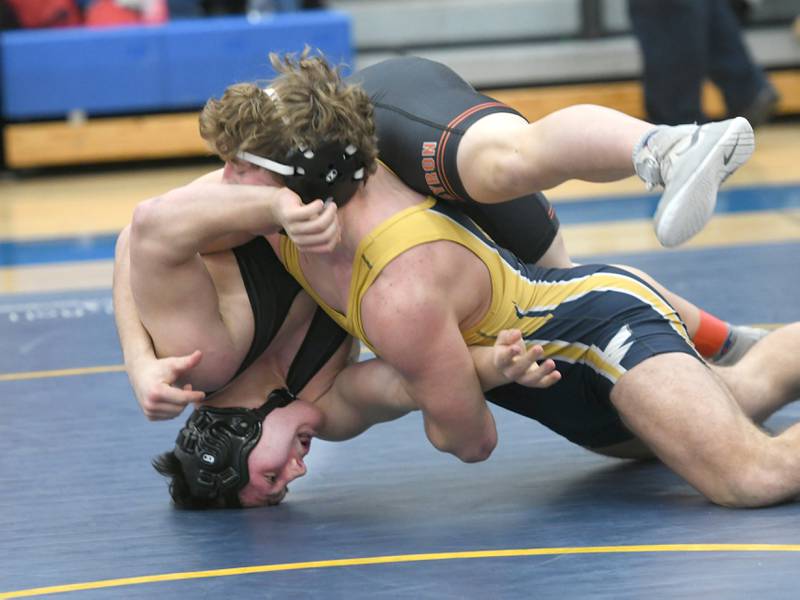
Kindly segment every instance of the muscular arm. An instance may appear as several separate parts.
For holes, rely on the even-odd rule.
[[[417,408],[403,388],[400,377],[390,366],[380,359],[371,359],[366,361],[351,364],[339,373],[330,389],[319,399],[318,404],[325,412],[325,423],[318,435],[323,439],[334,441],[342,441],[356,436],[375,424],[394,420]]]
[[[465,462],[474,462],[487,459],[496,445],[497,435],[493,417],[486,404],[470,353],[460,333],[458,317],[448,298],[449,290],[438,269],[434,267],[392,273],[392,277],[385,277],[389,267],[369,291],[362,306],[362,316],[368,336],[380,356],[397,370],[405,390],[423,412],[426,434],[436,448],[453,454]],[[426,266],[431,267],[436,261],[432,259]]]
[[[205,252],[223,236],[238,235],[237,242],[241,243],[258,235],[276,232],[282,228],[277,206],[289,191],[284,189],[265,186],[233,185],[221,183],[199,181],[170,191],[161,196],[140,203],[134,211],[133,232],[137,238],[144,238],[151,245],[159,245],[158,250],[166,257],[180,261],[201,251]]]
[[[216,238],[201,250],[202,253],[211,253],[231,249],[247,242],[254,236],[249,232],[229,232]],[[188,186],[198,185],[202,190],[202,186],[206,184],[223,184],[223,179],[224,169],[219,169],[205,174],[192,181]]]

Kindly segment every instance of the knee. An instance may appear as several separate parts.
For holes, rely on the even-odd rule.
[[[115,257],[119,258],[126,250],[128,246],[129,242],[130,234],[130,229],[131,227],[129,223],[122,230],[118,236],[115,245]]]
[[[159,225],[159,221],[157,207],[158,199],[148,199],[137,204],[133,211],[131,223],[129,227],[129,235],[131,239],[144,237],[152,235]]]
[[[730,508],[755,508],[773,505],[788,499],[786,481],[774,470],[768,469],[763,466],[751,462],[751,464],[740,465],[705,485],[700,490],[713,503]]]
[[[169,220],[160,215],[160,198],[153,198],[139,203],[134,209],[131,222],[127,236],[132,253],[138,254],[147,253],[157,256],[164,252],[165,241],[170,239],[168,228],[170,227]]]
[[[532,193],[539,190],[529,189],[531,165],[523,158],[522,153],[516,146],[509,145],[493,149],[490,153],[487,168],[481,171],[484,177],[485,184],[494,196],[506,199],[512,199],[523,194]]]

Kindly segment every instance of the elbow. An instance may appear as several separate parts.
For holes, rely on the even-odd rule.
[[[491,412],[487,410],[485,419],[481,425],[468,430],[438,425],[426,418],[425,423],[426,434],[432,445],[440,451],[452,454],[463,462],[470,463],[482,462],[488,459],[496,447],[498,439],[497,432]]]
[[[431,439],[432,443],[438,450],[452,454],[464,463],[475,463],[485,461],[490,457],[496,446],[497,442],[497,436],[495,430],[483,436],[479,439],[470,439],[468,443],[456,444]]]
[[[463,462],[468,463],[475,463],[485,461],[490,457],[496,446],[497,442],[497,437],[494,435],[483,440],[477,444],[472,444],[455,455]]]

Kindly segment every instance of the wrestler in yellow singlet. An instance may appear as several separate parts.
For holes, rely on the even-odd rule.
[[[554,359],[563,379],[546,391],[510,384],[486,393],[490,401],[537,420],[576,443],[588,447],[602,447],[632,438],[608,400],[611,387],[625,371],[656,353],[679,352],[697,355],[677,313],[652,287],[627,271],[606,265],[584,265],[568,269],[545,269],[520,262],[513,254],[499,247],[466,216],[442,201],[428,200],[397,213],[379,225],[359,243],[353,265],[353,282],[345,316],[324,303],[303,276],[296,247],[287,237],[282,237],[281,248],[287,269],[338,324],[371,348],[360,318],[362,297],[387,264],[408,249],[424,243],[447,240],[465,246],[483,262],[489,271],[492,285],[491,306],[478,324],[461,332],[467,345],[492,345],[501,329],[520,328],[527,343],[541,343],[547,357]]]

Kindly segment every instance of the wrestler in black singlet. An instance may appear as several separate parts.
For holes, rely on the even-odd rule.
[[[254,315],[254,330],[253,341],[241,365],[232,379],[238,376],[246,369],[266,350],[285,320],[293,301],[302,288],[285,269],[268,242],[261,236],[243,245],[233,249]],[[287,377],[287,389],[296,395],[338,349],[347,335],[321,308],[317,309],[305,337],[290,367]]]
[[[456,160],[458,146],[467,128],[486,115],[500,112],[520,114],[508,106],[478,92],[445,65],[417,57],[401,57],[387,60],[361,70],[349,79],[363,87],[371,97],[374,106],[379,148],[379,158],[415,191],[447,200],[452,200],[500,245],[510,250],[525,262],[534,263],[539,260],[555,238],[559,225],[554,209],[540,192],[504,203],[494,204],[481,204],[469,198],[458,176]]]

